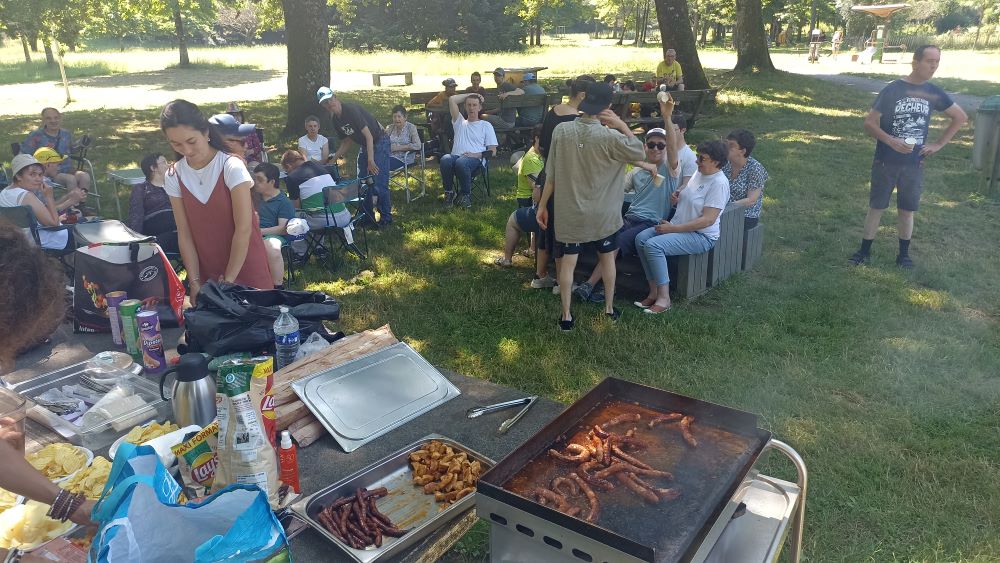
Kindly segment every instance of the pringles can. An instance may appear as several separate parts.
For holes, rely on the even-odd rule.
[[[142,364],[142,353],[139,338],[138,322],[136,317],[141,308],[141,301],[134,299],[128,299],[119,303],[118,313],[120,317],[122,326],[122,335],[127,351],[132,357],[135,362]]]
[[[121,303],[127,299],[127,294],[123,291],[113,291],[105,294],[113,341],[116,346],[120,347],[124,347],[125,343],[122,337],[122,328],[119,308]]]
[[[152,310],[144,310],[136,313],[141,351],[142,361],[145,368],[145,373],[151,375],[160,374],[166,367],[165,355],[159,320],[157,312]]]

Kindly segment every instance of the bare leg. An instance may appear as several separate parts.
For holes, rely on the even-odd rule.
[[[266,238],[264,241],[269,266],[272,276],[272,282],[276,285],[282,285],[284,277],[284,264],[281,249],[281,241],[273,238]]]
[[[508,261],[512,260],[513,255],[517,244],[519,241],[522,232],[518,227],[515,219],[515,215],[513,212],[510,216],[506,225],[505,232],[504,259]]]
[[[576,264],[578,255],[574,254],[567,254],[563,256],[558,265],[558,280],[560,288],[560,293],[562,309],[562,315],[561,319],[567,321],[572,319],[570,308],[572,294],[573,274]]]
[[[604,280],[605,292],[605,312],[609,314],[613,312],[613,307],[616,278],[616,266],[615,259],[618,252],[598,253],[600,277]]]
[[[607,287],[608,283],[602,274],[603,268],[603,264],[601,260],[605,254],[599,254],[599,262],[592,272],[590,276],[587,280],[587,283],[590,283],[593,288],[603,279],[605,279],[605,291],[607,294]],[[616,250],[610,253],[606,253],[611,256],[612,266],[614,265],[614,262],[620,250]]]
[[[78,180],[76,176],[72,174],[60,173],[55,176],[54,180],[58,183],[62,185],[68,191],[78,188]]]
[[[912,236],[914,221],[914,211],[898,210],[898,238],[904,240],[910,240]]]
[[[882,215],[885,210],[869,208],[865,221],[863,239],[870,240],[874,239],[877,233]],[[912,218],[912,212],[911,214],[911,220]]]
[[[666,284],[657,286],[657,296],[655,302],[651,307],[654,311],[670,308],[671,304],[669,293],[669,284]]]
[[[549,254],[545,249],[540,247],[537,251],[536,256],[536,275],[540,278],[545,278],[548,274],[548,266]],[[558,276],[558,269],[557,274]]]
[[[89,191],[91,184],[91,180],[90,176],[87,172],[81,171],[77,171],[75,174],[75,178],[79,188],[84,190]]]
[[[656,302],[658,295],[658,287],[654,281],[648,279],[649,291],[647,296],[641,303],[646,306],[651,306]]]

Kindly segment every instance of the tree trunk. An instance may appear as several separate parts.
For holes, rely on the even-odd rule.
[[[692,17],[692,33],[696,35],[699,33],[700,26],[702,20],[700,12],[695,11]]]
[[[183,20],[180,8],[180,0],[173,1],[173,15],[175,30],[177,36],[179,52],[179,67],[186,68],[190,66],[190,61],[187,47],[186,36]]]
[[[325,128],[330,125],[328,114],[317,104],[316,93],[318,87],[330,85],[330,56],[329,35],[326,10],[326,0],[281,0],[285,20],[288,64],[287,87],[287,118],[285,130],[287,134],[298,134],[301,130],[305,117],[311,114],[322,116]]]
[[[24,53],[25,61],[27,63],[31,63],[30,47],[27,39],[23,33],[19,34],[21,41]]]
[[[707,19],[704,19],[701,24],[700,40],[699,44],[704,47],[707,43],[707,36],[709,27],[709,23]]]
[[[775,70],[770,57],[763,22],[761,0],[736,0],[736,31],[734,42],[738,57],[735,70],[768,72]]]
[[[56,64],[55,58],[50,41],[46,38],[43,38],[42,41],[45,55],[46,59],[46,65],[53,68]]]
[[[535,29],[535,46],[542,46],[542,25],[540,17],[536,22]]]
[[[695,38],[690,26],[687,0],[655,0],[657,18],[662,40],[662,47],[665,57],[666,49],[673,48],[677,53],[677,60],[682,68],[686,89],[691,90],[705,89],[709,88],[709,84],[700,61],[695,43]]]
[[[38,31],[33,31],[28,33],[28,39],[31,49],[32,53],[36,53],[39,51],[38,44]]]

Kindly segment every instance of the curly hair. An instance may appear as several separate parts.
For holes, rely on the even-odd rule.
[[[29,241],[22,230],[5,221],[0,221],[0,283],[5,289],[0,295],[0,372],[12,371],[17,354],[52,334],[65,317],[66,309],[63,271],[58,262],[46,256],[42,250]]]

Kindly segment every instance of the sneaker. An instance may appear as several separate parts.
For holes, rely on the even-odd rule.
[[[855,253],[849,258],[849,262],[851,265],[858,266],[865,264],[869,261],[870,255],[859,250]]]
[[[605,293],[603,287],[599,287],[594,289],[591,293],[589,297],[589,302],[594,303],[604,303],[605,299]]]
[[[552,290],[553,294],[558,295],[560,294],[560,287],[558,283],[555,283],[555,285],[553,285]],[[578,286],[575,282],[572,286],[572,287],[571,291],[575,290]]]
[[[577,286],[573,289],[572,293],[582,301],[584,302],[588,301],[593,291],[593,286],[588,282],[583,282]]]
[[[471,194],[463,194],[457,198],[455,202],[456,206],[466,209],[471,209],[472,205]]]
[[[901,268],[906,269],[913,269],[915,266],[911,258],[907,255],[898,255],[896,259],[896,265]]]
[[[444,206],[450,206],[454,204],[456,197],[455,192],[445,192],[444,197]]]
[[[540,289],[544,288],[548,288],[556,286],[556,280],[550,276],[546,275],[545,277],[540,278],[536,276],[531,280],[530,284],[531,288]]]
[[[620,319],[621,315],[621,311],[617,308],[613,308],[611,313],[605,312],[605,314],[612,322],[616,322]]]

